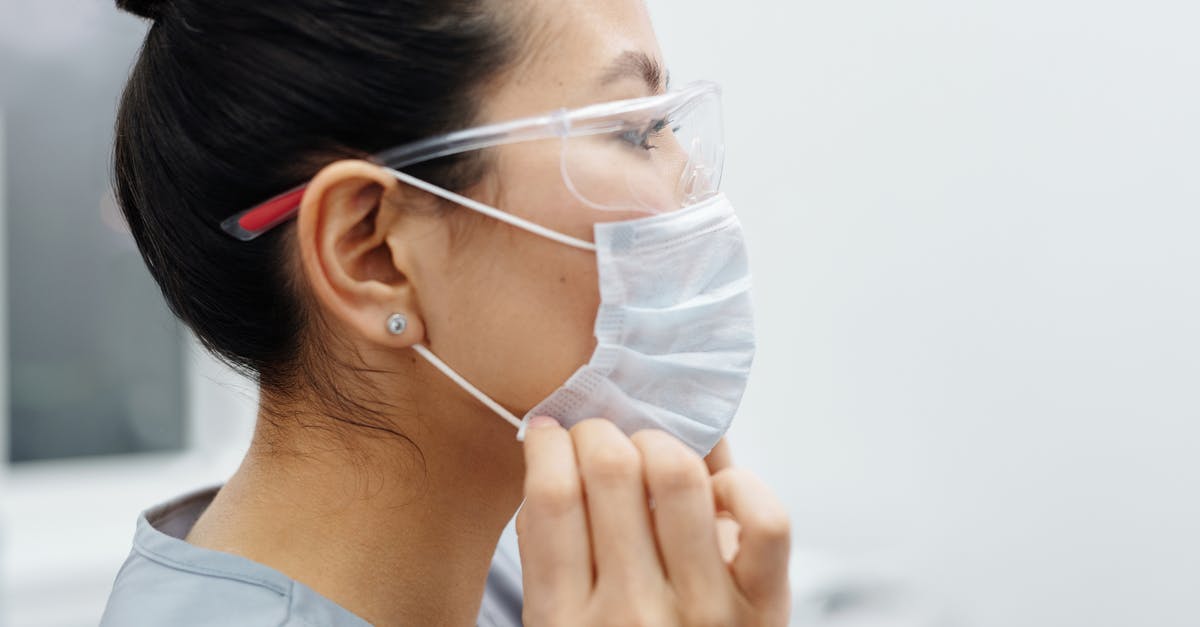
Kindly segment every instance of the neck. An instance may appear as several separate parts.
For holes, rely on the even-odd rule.
[[[490,564],[500,534],[521,501],[521,453],[511,426],[468,402],[440,409],[459,412],[457,417],[424,414],[395,428],[396,434],[324,420],[327,428],[277,427],[262,416],[247,458],[188,536],[191,543],[239,554],[283,572],[373,624],[474,625]]]

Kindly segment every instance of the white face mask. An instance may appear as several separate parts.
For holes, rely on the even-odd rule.
[[[729,201],[722,194],[678,211],[625,221],[597,223],[594,227],[595,244],[555,232],[393,170],[400,180],[477,211],[565,244],[596,251],[601,301],[594,328],[598,344],[589,362],[576,371],[561,387],[519,419],[457,374],[423,345],[413,346],[420,355],[517,428],[520,440],[531,417],[549,415],[568,428],[586,418],[601,417],[611,420],[627,434],[650,427],[670,432],[699,453],[706,455],[727,431],[743,396],[755,348],[750,272],[742,229]]]

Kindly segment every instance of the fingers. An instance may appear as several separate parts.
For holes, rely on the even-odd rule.
[[[733,462],[731,448],[726,438],[722,437],[716,445],[704,459],[710,474],[715,474],[720,471],[732,466]]]
[[[721,618],[730,616],[729,596],[723,592],[731,585],[727,568],[719,553],[713,493],[707,468],[701,458],[676,438],[658,430],[646,430],[634,434],[631,439],[638,448],[644,461],[646,483],[654,503],[653,515],[654,527],[668,578],[679,597],[681,610],[704,618],[707,624],[724,624]]]
[[[787,571],[790,548],[790,521],[783,506],[765,484],[752,474],[735,466],[720,472],[712,477],[714,494],[717,508],[729,512],[741,527],[739,539],[740,545],[731,565],[735,580],[741,590],[751,602],[762,603],[774,600],[785,601],[789,597]]]
[[[786,622],[790,598],[787,576],[791,526],[782,504],[761,481],[746,471],[729,466],[728,448],[722,442],[705,461],[675,438],[661,431],[642,431],[629,438],[607,419],[584,420],[568,432],[549,419],[532,421],[525,435],[526,499],[517,521],[525,583],[524,616],[533,623],[560,624],[593,605],[609,620],[627,614],[655,617],[642,623],[659,624],[671,613],[686,621],[730,625],[749,603],[759,618],[770,617],[769,624]],[[739,528],[736,549],[719,541],[720,532]]]
[[[555,422],[542,423],[535,417],[527,431],[524,446],[526,468],[525,487],[525,500],[517,519],[518,539],[527,594],[526,603],[535,605],[542,603],[552,606],[570,606],[585,599],[592,587],[592,566],[587,517],[573,443],[570,434]],[[545,607],[545,615],[549,615],[556,607]]]
[[[716,520],[718,543],[719,548],[722,559],[726,564],[731,564],[739,549],[738,540],[740,533],[740,526],[734,518],[727,512],[718,512]]]
[[[717,514],[716,525],[719,551],[725,563],[731,563],[738,550],[738,536],[741,528],[728,512],[719,512]],[[710,475],[714,475],[723,470],[733,466],[732,450],[726,437],[722,437],[717,444],[704,459]]]
[[[608,581],[635,589],[663,582],[663,576],[651,525],[643,476],[641,455],[631,441],[612,422],[601,419],[590,419],[580,422],[571,429],[583,484],[589,518],[598,586]]]

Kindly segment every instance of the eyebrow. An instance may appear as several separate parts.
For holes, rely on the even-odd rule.
[[[629,50],[618,55],[605,72],[601,80],[602,85],[606,85],[621,79],[630,77],[641,78],[653,92],[665,91],[669,87],[670,79],[669,72],[665,71],[661,64],[644,52],[640,51]]]

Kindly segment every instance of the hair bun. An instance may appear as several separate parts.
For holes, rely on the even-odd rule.
[[[146,19],[156,20],[161,16],[164,6],[168,0],[116,0],[116,6],[120,9]]]

